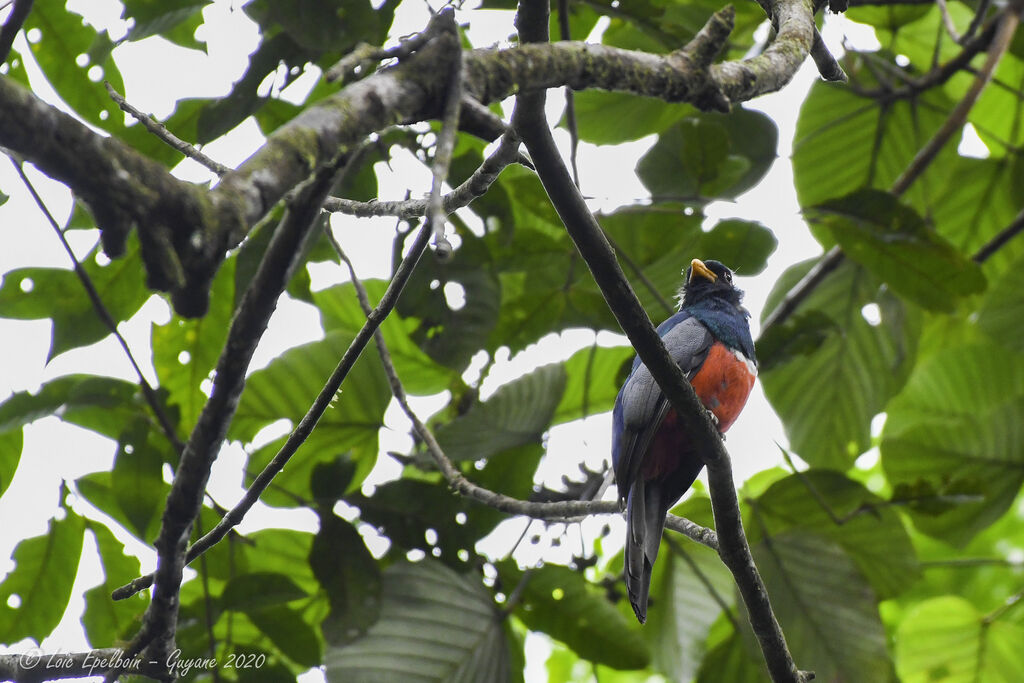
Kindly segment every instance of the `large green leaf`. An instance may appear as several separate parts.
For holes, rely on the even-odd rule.
[[[416,327],[415,321],[391,314],[380,326],[394,366],[406,390],[413,394],[431,394],[446,389],[456,374],[433,360],[410,338]],[[354,336],[367,320],[358,302],[354,287],[350,282],[328,288],[314,293],[313,300],[319,311],[323,327],[326,332],[341,330]],[[371,305],[376,305],[383,295],[388,283],[383,280],[363,280]],[[367,351],[376,356],[376,348]]]
[[[900,624],[896,637],[896,659],[898,672],[903,683],[1008,683],[1024,679],[1024,652],[1021,647],[1024,637],[1024,627],[1001,620],[990,620],[973,605],[959,596],[949,595],[934,598],[917,605]]]
[[[649,624],[643,631],[651,645],[655,666],[671,680],[688,681],[694,677],[708,653],[708,641],[712,626],[723,614],[723,603],[735,615],[735,592],[732,576],[714,551],[673,536],[667,544],[663,543],[652,582],[653,599],[649,611]],[[707,498],[701,498],[699,503],[692,498],[674,512],[692,519],[697,504],[707,508]]]
[[[884,104],[858,96],[848,88],[819,82],[812,87],[800,110],[793,146],[793,165],[795,185],[800,206],[810,207],[866,187],[889,189],[894,181],[906,168],[917,152],[943,123],[952,103],[940,92],[930,91],[922,97],[923,103],[900,101]],[[945,180],[944,167],[957,155],[953,146],[947,146],[909,192],[907,197],[920,211],[936,198],[937,184]]]
[[[147,604],[147,598],[144,592],[125,600],[115,601],[111,599],[111,591],[140,576],[140,563],[136,557],[125,554],[123,545],[105,525],[91,521],[86,523],[94,535],[104,574],[103,582],[85,592],[85,610],[82,616],[82,624],[91,645],[95,647],[106,647],[131,635],[128,630],[139,623],[139,619]]]
[[[374,683],[387,680],[404,681],[411,683],[474,683],[481,681],[499,683],[521,680],[521,672],[513,669],[507,623],[476,577],[459,574],[434,561],[426,560],[418,563],[398,562],[383,572],[380,618],[363,637],[342,647],[329,647],[325,659],[326,679],[331,683]]]
[[[383,40],[391,23],[396,2],[391,0],[378,4],[372,3],[368,0],[295,0],[284,5],[270,0],[255,0],[244,10],[266,29],[277,23],[297,43],[315,51],[347,52],[360,41],[378,44]]]
[[[580,139],[598,145],[616,144],[638,139],[647,135],[661,133],[682,118],[693,113],[693,106],[681,103],[669,103],[656,98],[642,97],[630,94],[595,90],[585,90],[575,94],[575,111]],[[630,125],[622,125],[623,121],[629,121]]]
[[[1019,258],[990,289],[981,304],[977,320],[978,326],[995,341],[1018,352],[1024,351],[1024,335],[1020,334],[1020,324],[1024,317],[1024,258]]]
[[[661,134],[658,141],[638,163],[637,172],[643,183],[655,198],[703,202],[715,197],[732,198],[748,189],[764,176],[776,157],[777,129],[773,121],[761,113],[739,108],[728,116],[701,114],[688,117]]]
[[[397,305],[397,312],[408,318],[415,317],[420,322],[411,335],[414,342],[438,363],[460,370],[465,368],[473,354],[484,345],[497,321],[502,296],[501,285],[491,267],[489,251],[483,241],[467,232],[459,232],[463,243],[445,263],[435,258],[423,258],[413,273]],[[445,291],[449,284],[460,287],[465,298],[464,306],[456,308],[449,304]]]
[[[21,458],[23,443],[23,431],[19,428],[0,431],[0,497],[11,484]]]
[[[321,586],[326,592],[331,606],[331,612],[321,625],[325,641],[332,646],[341,646],[362,636],[379,617],[381,581],[379,568],[354,526],[333,514],[320,513],[320,530],[314,538],[308,562]]]
[[[960,545],[1007,511],[1024,481],[1024,357],[991,343],[954,346],[934,353],[917,366],[902,393],[890,403],[880,446],[883,466],[897,493],[917,503],[909,507],[916,526],[926,533]]]
[[[519,589],[519,602],[514,605],[514,613],[532,630],[543,632],[565,643],[582,658],[618,669],[636,669],[645,667],[651,656],[638,628],[608,602],[602,592],[589,585],[580,573],[566,567],[550,564],[531,570],[527,576],[511,561],[504,561],[497,566],[504,590],[509,593]]]
[[[464,568],[468,557],[475,556],[475,543],[486,535],[504,518],[504,514],[452,493],[444,484],[404,478],[377,487],[371,497],[358,492],[346,496],[346,502],[359,508],[361,520],[375,527],[394,544],[406,550],[420,550],[428,554],[432,554],[451,566]]]
[[[769,680],[760,652],[756,652],[756,646],[748,643],[739,632],[711,648],[702,662],[696,679],[696,683],[720,683],[725,680],[734,683],[764,683]]]
[[[292,348],[280,355],[265,368],[250,374],[235,416],[228,437],[248,442],[264,427],[280,419],[288,419],[294,426],[300,421],[348,348],[353,338],[351,334],[339,331],[327,334],[324,339]],[[365,445],[367,440],[374,439],[382,424],[383,414],[392,394],[378,359],[365,350],[353,366],[332,404],[320,420],[314,433],[323,438],[329,437],[335,454],[351,447]],[[311,454],[311,449],[303,447],[295,457],[302,457],[303,451]]]
[[[322,644],[318,633],[298,611],[284,604],[276,604],[269,606],[249,609],[244,612],[249,620],[284,654],[291,660],[304,667],[314,667],[322,664]]]
[[[0,291],[0,317],[23,319],[52,319],[53,328],[48,360],[68,350],[97,342],[110,334],[110,330],[94,309],[79,278],[72,270],[36,267],[9,270],[4,276]],[[81,262],[104,306],[115,323],[129,319],[150,296],[144,281],[144,270],[139,254],[137,240],[131,239],[126,254],[111,262],[101,257],[97,246]]]
[[[500,387],[487,401],[474,405],[466,414],[438,427],[436,431],[437,440],[447,456],[454,461],[483,459],[512,448],[540,441],[542,434],[548,429],[566,387],[566,370],[561,364],[551,364],[539,368]]]
[[[272,572],[253,572],[236,576],[228,582],[220,596],[221,605],[224,609],[248,612],[279,604],[286,603],[308,596],[288,575]]]
[[[195,31],[203,23],[202,10],[211,0],[129,0],[125,0],[123,18],[130,19],[134,22],[128,35],[129,40],[137,41],[153,35],[161,35],[167,39],[183,47],[201,49],[203,45],[195,39]]]
[[[978,293],[984,289],[986,283],[979,266],[959,252],[948,242],[927,226],[922,218],[912,209],[902,204],[891,194],[875,190],[861,190],[837,199],[829,200],[809,210],[810,220],[828,229],[845,254],[890,286],[897,293],[929,309],[951,312],[958,298]]]
[[[144,542],[150,543],[155,539],[160,527],[160,516],[151,514],[149,510],[145,510],[145,501],[122,491],[112,482],[116,476],[123,481],[131,481],[132,475],[127,472],[117,475],[109,471],[101,471],[80,476],[75,482],[76,491],[90,503],[109,516]],[[159,508],[169,492],[171,487],[160,479],[159,485],[149,476],[139,474],[138,481],[146,486],[139,494],[151,499],[150,506]],[[134,465],[121,465],[127,469],[134,469]],[[146,520],[144,527],[140,526]]]
[[[764,532],[771,535],[786,532],[817,534],[841,546],[878,595],[883,598],[895,596],[908,588],[920,576],[913,546],[899,515],[881,498],[871,493],[860,484],[835,471],[827,470],[811,470],[777,481],[757,499],[756,510]]]
[[[142,419],[136,419],[126,427],[119,439],[110,481],[112,490],[125,520],[129,523],[128,529],[143,541],[154,541],[160,521],[164,497],[169,489],[163,478],[163,464],[169,455],[163,451],[167,440],[161,433],[153,431],[151,423]]]
[[[13,395],[0,405],[0,433],[16,429],[47,416],[58,414],[64,421],[90,429],[110,438],[117,439],[127,423],[141,414],[142,408],[137,398],[138,385],[123,380],[107,377],[81,374],[60,377],[44,384],[35,392],[20,392]]]
[[[602,347],[595,344],[577,352],[564,363],[566,378],[565,387],[554,413],[552,423],[557,424],[610,410],[624,378],[624,366],[631,361],[634,354],[632,347]]]
[[[85,525],[81,517],[62,506],[62,518],[50,520],[48,533],[20,541],[12,556],[15,566],[0,585],[0,642],[13,643],[24,638],[32,638],[39,642],[58,625],[67,607],[77,572],[82,549]]]
[[[850,557],[839,545],[819,535],[805,531],[792,531],[771,537],[771,542],[762,542],[753,547],[754,557],[795,661],[801,669],[814,671],[819,681],[888,681],[892,679],[892,664],[887,651],[885,631],[879,618],[875,594]]]
[[[782,420],[792,447],[804,460],[815,466],[845,469],[870,446],[870,421],[900,388],[913,363],[918,334],[916,316],[891,295],[878,289],[877,282],[863,268],[847,261],[821,283],[801,304],[799,313],[816,312],[828,319],[832,326],[819,328],[821,339],[780,361],[760,352],[768,367],[760,374],[765,393]],[[778,280],[764,309],[768,313],[809,268],[813,262],[805,262],[792,267]],[[863,316],[862,309],[871,302],[878,305],[882,324],[872,325]]]
[[[229,258],[220,268],[212,283],[209,309],[203,318],[184,318],[174,314],[166,324],[152,327],[153,364],[160,382],[160,387],[168,392],[168,402],[176,405],[180,412],[179,422],[186,431],[191,429],[207,399],[207,394],[203,392],[203,383],[209,380],[226,338],[233,311],[233,278],[235,270],[235,258]]]

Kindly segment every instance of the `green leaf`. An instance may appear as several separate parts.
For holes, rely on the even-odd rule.
[[[258,609],[248,609],[245,613],[249,620],[287,657],[303,667],[314,667],[322,664],[322,646],[316,630],[305,620],[299,612],[283,604],[278,604]]]
[[[711,230],[703,235],[701,241],[701,259],[714,259],[726,264],[736,273],[743,276],[753,276],[763,271],[767,264],[767,259],[775,250],[778,243],[773,232],[758,222],[735,219],[727,219],[718,222]]]
[[[116,440],[126,424],[141,413],[142,409],[136,398],[138,385],[123,380],[93,375],[66,375],[44,384],[34,393],[20,392],[13,395],[0,405],[0,432],[16,429],[50,415],[59,415],[64,421],[87,428]]]
[[[766,534],[773,535],[783,532],[813,533],[840,545],[881,598],[893,597],[908,589],[919,577],[919,569],[913,546],[899,515],[881,498],[871,493],[860,484],[832,470],[812,470],[777,481],[757,499],[757,513]]]
[[[715,197],[732,198],[753,186],[762,178],[776,158],[777,129],[773,121],[762,113],[738,108],[728,116],[701,114],[690,116],[660,134],[658,142],[638,162],[637,174],[654,197],[703,202]]]
[[[288,575],[272,572],[254,572],[233,577],[225,587],[220,597],[222,607],[227,610],[242,611],[248,613],[262,610],[267,607],[281,604],[307,597],[306,593]]]
[[[248,571],[273,572],[288,575],[306,594],[314,594],[321,588],[309,563],[314,535],[307,532],[288,529],[275,529],[271,528],[258,531],[247,535],[245,558]]]
[[[261,428],[283,418],[297,425],[352,342],[352,335],[338,331],[327,334],[324,339],[287,350],[263,369],[252,373],[240,400],[236,416],[229,430],[229,437],[249,443]],[[319,422],[314,433],[323,438],[329,437],[335,448],[330,457],[351,447],[365,445],[368,440],[374,440],[382,424],[384,411],[391,397],[390,389],[378,359],[365,351],[353,366],[334,401]],[[300,447],[299,458],[304,450],[313,451]]]
[[[696,683],[719,683],[724,680],[733,683],[764,683],[769,680],[760,652],[750,652],[757,646],[749,646],[741,634],[734,633],[730,638],[712,647],[702,662],[696,679]]]
[[[126,506],[130,509],[131,502],[126,497],[127,504],[122,504],[122,497],[126,495],[113,484],[114,473],[107,471],[101,471],[84,475],[75,480],[75,487],[78,493],[93,505],[111,517],[141,540],[148,543],[154,540],[159,530],[160,515],[148,517],[149,521],[144,528],[137,527],[138,516],[134,514],[130,517],[125,511]],[[159,488],[148,488],[149,494],[157,506],[164,501],[171,487],[161,480]],[[153,487],[154,483],[148,485]]]
[[[177,406],[180,412],[179,423],[186,429],[192,429],[207,398],[201,387],[210,378],[226,338],[233,311],[233,279],[236,258],[228,258],[220,268],[211,285],[210,306],[206,315],[201,318],[183,318],[175,314],[165,325],[152,327],[153,364],[160,382],[160,387],[168,393],[168,402]]]
[[[552,424],[557,424],[607,411],[611,409],[625,375],[623,370],[627,363],[631,362],[634,352],[631,347],[601,347],[596,344],[573,354],[564,364],[566,378],[565,387],[552,419]]]
[[[23,319],[51,319],[53,324],[51,344],[47,359],[51,360],[65,351],[91,344],[108,336],[110,331],[97,314],[79,279],[72,270],[30,267],[10,270],[6,273],[0,286],[0,317]],[[144,269],[139,255],[137,239],[131,238],[125,255],[112,262],[106,262],[95,247],[82,261],[82,266],[90,278],[100,299],[115,323],[130,318],[150,296],[144,281]]]
[[[358,491],[346,497],[346,502],[359,508],[361,520],[375,527],[393,543],[406,550],[418,549],[428,554],[436,554],[445,563],[461,569],[467,563],[458,557],[461,552],[474,556],[476,542],[488,534],[506,515],[498,511],[480,506],[464,497],[453,494],[445,484],[403,478],[377,487],[372,496],[367,497]]]
[[[623,93],[594,90],[586,90],[574,93],[576,119],[580,139],[598,145],[617,144],[641,138],[648,135],[661,133],[681,119],[694,113],[693,107],[687,104],[666,102],[660,99]],[[622,125],[624,121],[629,121],[629,126]],[[566,126],[564,118],[560,125]]]
[[[497,321],[502,298],[501,285],[490,266],[490,257],[484,241],[465,231],[459,233],[463,243],[452,257],[443,263],[433,258],[422,259],[410,278],[395,309],[406,318],[416,317],[420,323],[411,334],[412,339],[429,356],[440,364],[460,370],[464,369],[475,352],[484,346]],[[449,285],[461,287],[466,301],[458,310],[449,305],[444,291]]]
[[[435,393],[448,387],[455,375],[450,369],[440,365],[423,352],[411,337],[417,325],[415,321],[392,314],[386,318],[380,327],[396,370],[404,386],[409,393],[422,395]],[[343,283],[314,293],[313,300],[319,311],[323,327],[327,333],[336,330],[345,331],[354,336],[367,320],[359,304],[353,284]],[[363,283],[372,306],[379,302],[387,287],[387,282],[383,280],[364,280]],[[368,349],[367,353],[376,356],[376,347]]]
[[[366,547],[361,536],[352,524],[332,514],[320,513],[320,530],[314,539],[308,562],[321,586],[326,592],[331,606],[331,612],[321,625],[325,641],[332,646],[342,646],[364,635],[379,617],[381,584],[380,571],[375,560]]]
[[[256,0],[246,7],[246,12],[255,19],[265,28],[277,23],[298,44],[317,51],[347,52],[360,41],[378,44],[385,38],[393,16],[395,1],[385,2],[378,9],[368,0],[295,0],[285,5],[269,0]]]
[[[859,266],[847,261],[827,277],[801,304],[799,312],[817,311],[831,319],[835,326],[818,327],[817,331],[825,339],[815,347],[805,347],[807,352],[774,362],[760,376],[766,395],[782,420],[792,448],[806,461],[815,466],[846,470],[857,456],[870,446],[870,422],[875,415],[885,409],[888,401],[901,387],[914,362],[919,325],[915,315],[890,294],[879,290],[876,281]],[[766,315],[811,266],[813,262],[804,262],[789,269],[779,280],[769,296],[765,309]],[[862,309],[871,302],[878,306],[882,324],[872,325],[863,316]]]
[[[566,387],[566,372],[562,364],[551,364],[539,368],[500,387],[487,401],[474,405],[467,413],[436,429],[436,438],[447,456],[456,461],[486,458],[511,448],[540,441],[543,432],[548,429]]]
[[[520,600],[514,607],[514,613],[529,629],[543,632],[563,642],[584,659],[619,669],[636,669],[645,667],[650,659],[650,653],[638,629],[607,601],[603,593],[589,586],[581,574],[566,567],[550,564],[531,570],[529,576],[524,579],[523,574],[511,560],[496,564],[505,592],[510,593],[521,586]]]
[[[113,45],[105,32],[100,33],[79,14],[67,10],[64,0],[38,0],[23,25],[26,30],[37,29],[41,38],[31,45],[33,55],[47,79],[62,99],[83,119],[93,125],[111,132],[124,128],[124,116],[117,105],[107,94],[101,82],[107,81],[119,92],[124,93],[123,80],[109,49]],[[80,55],[100,58],[98,62],[91,60],[80,66],[77,60]],[[96,44],[99,39],[105,41],[108,49],[97,51]],[[98,72],[98,78],[91,77]]]
[[[85,527],[82,518],[62,506],[63,518],[51,520],[47,534],[22,540],[17,546],[12,556],[15,566],[0,585],[0,642],[13,643],[24,638],[32,638],[39,642],[51,633],[60,621],[67,607],[77,572],[82,549]]]
[[[434,561],[426,560],[418,563],[398,562],[383,572],[381,616],[364,637],[345,646],[328,648],[325,660],[325,672],[328,683],[368,683],[389,680],[425,683],[487,681],[497,683],[516,680],[521,674],[512,671],[510,648],[519,646],[509,642],[507,624],[478,580],[459,574]]]
[[[945,683],[1008,683],[1024,678],[1024,657],[1020,645],[1024,640],[1024,629],[1019,624],[987,619],[970,603],[958,596],[946,595],[924,601],[911,610],[900,624],[896,638],[896,668],[903,683],[928,683],[936,680]]]
[[[839,545],[816,534],[803,531],[783,533],[753,547],[754,557],[793,656],[801,669],[815,671],[817,679],[828,681],[887,681],[892,679],[892,665],[886,647],[886,635],[878,614],[875,594],[848,555]]]
[[[875,190],[860,190],[849,195],[823,203],[809,210],[811,220],[827,228],[846,254],[893,288],[895,292],[928,309],[951,312],[958,298],[978,293],[985,288],[985,279],[979,266],[964,256],[944,239],[928,227],[920,216],[889,193]]]
[[[663,544],[652,581],[654,598],[649,613],[649,625],[642,630],[651,646],[655,666],[671,680],[684,681],[692,680],[706,656],[711,626],[724,614],[719,598],[731,606],[735,599],[734,583],[731,574],[716,554],[710,550],[683,540],[672,538],[667,544]],[[685,510],[676,513],[690,517]],[[692,509],[689,499],[684,505]],[[703,504],[707,505],[707,499],[702,497]]]
[[[161,35],[182,47],[200,49],[203,44],[195,40],[194,35],[195,31],[202,22],[202,9],[209,4],[209,0],[125,0],[122,18],[134,20],[134,24],[128,34],[127,40],[138,41],[150,36]]]
[[[1024,258],[1019,258],[988,291],[978,311],[977,325],[994,341],[1018,352],[1024,351],[1024,335],[1020,334],[1020,322],[1024,317]]]
[[[890,403],[880,446],[883,467],[890,482],[921,499],[909,507],[915,526],[925,533],[962,546],[977,532],[999,518],[1011,505],[1024,479],[1024,357],[993,344],[971,344],[942,349],[922,361],[915,369],[902,393]]]
[[[144,541],[154,541],[159,526],[160,514],[163,509],[163,496],[167,493],[168,487],[163,478],[163,465],[165,458],[162,452],[162,446],[166,441],[162,434],[154,434],[151,422],[138,418],[126,427],[119,440],[110,480],[113,493],[131,532]]]
[[[802,207],[814,206],[865,187],[888,190],[921,148],[944,122],[953,103],[939,91],[930,90],[912,101],[902,100],[884,104],[857,95],[847,88],[819,82],[813,85],[800,110],[793,146],[793,168],[798,200]],[[905,198],[927,216],[932,212],[923,210],[936,198],[927,189],[945,182],[945,171],[957,155],[955,146],[947,146],[909,190]]]
[[[90,521],[86,524],[94,535],[104,573],[103,582],[85,592],[85,610],[82,616],[82,624],[91,645],[95,647],[104,647],[130,636],[130,628],[138,625],[140,617],[148,602],[144,592],[125,600],[115,601],[110,597],[112,591],[140,576],[140,564],[137,558],[125,554],[123,545],[105,525]]]
[[[729,152],[729,138],[724,127],[714,122],[701,120],[694,117],[682,121],[660,135],[657,143],[640,160],[637,166],[637,173],[644,185],[656,199],[669,199],[679,201],[698,201],[706,196],[704,190],[723,173],[723,164]]]
[[[6,491],[14,477],[20,461],[23,447],[23,431],[19,428],[0,431],[0,497]]]

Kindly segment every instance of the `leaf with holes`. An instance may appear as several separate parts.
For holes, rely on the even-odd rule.
[[[62,506],[63,518],[50,520],[48,533],[20,541],[12,556],[14,567],[0,585],[0,642],[13,643],[25,638],[32,638],[40,641],[52,632],[61,620],[69,602],[81,555],[85,527],[82,518]]]
[[[71,270],[31,267],[11,270],[6,273],[0,286],[0,317],[23,319],[52,319],[53,328],[48,360],[68,350],[88,345],[107,337],[111,332],[95,310],[80,280]],[[99,265],[98,259],[102,260],[97,247],[81,262],[101,301],[115,323],[130,318],[150,296],[144,282],[144,269],[140,260],[137,240],[132,237],[125,255],[115,261]]]
[[[800,306],[798,313],[818,312],[833,323],[815,329],[824,339],[816,348],[778,360],[760,375],[766,395],[782,420],[793,450],[811,465],[846,470],[857,456],[870,446],[870,421],[899,390],[914,363],[918,336],[919,316],[890,294],[879,290],[877,281],[860,266],[847,261],[827,277]],[[766,316],[815,262],[810,261],[793,266],[779,279],[765,303]],[[874,325],[865,320],[862,310],[872,302],[878,306],[881,323]]]
[[[325,659],[325,672],[328,683],[369,683],[386,680],[405,681],[412,683],[473,683],[479,681],[498,683],[522,681],[522,672],[511,665],[514,660],[510,650],[521,646],[511,640],[508,624],[474,574],[463,575],[429,559],[418,563],[398,562],[383,571],[380,618],[363,637],[342,647],[329,647]],[[396,637],[402,641],[402,647],[396,648]]]
[[[567,567],[549,564],[528,571],[530,576],[525,576],[511,560],[496,564],[504,591],[508,594],[519,591],[519,600],[513,607],[513,612],[529,629],[543,632],[563,642],[584,659],[619,669],[636,669],[645,667],[650,659],[650,654],[637,626],[611,605],[600,591],[588,585],[582,574]]]
[[[87,526],[95,538],[104,574],[103,582],[85,592],[85,610],[82,616],[82,623],[90,644],[96,647],[105,647],[112,643],[130,636],[129,629],[136,623],[148,603],[144,592],[125,600],[113,601],[110,595],[113,590],[140,576],[140,563],[136,557],[126,554],[124,546],[107,527],[99,523],[88,521]]]

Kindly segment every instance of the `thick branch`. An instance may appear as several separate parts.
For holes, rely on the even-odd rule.
[[[399,123],[439,117],[448,82],[446,65],[460,48],[456,39],[438,27],[434,19],[413,53],[395,66],[377,72],[309,108],[275,132],[261,149],[209,191],[173,178],[164,167],[111,138],[102,136],[39,100],[11,79],[0,79],[0,144],[24,156],[47,174],[69,185],[94,211],[108,254],[120,254],[129,230],[138,227],[151,288],[170,291],[178,313],[201,316],[206,310],[208,285],[227,250],[237,245],[285,194],[340,151],[352,148],[369,134]],[[462,83],[479,104],[488,104],[523,89],[568,86],[578,90],[596,88],[647,95],[716,109],[783,87],[795,73],[813,46],[814,26],[811,5],[805,0],[778,1],[773,12],[780,28],[776,41],[761,55],[745,61],[710,66],[706,62],[724,45],[732,18],[731,8],[718,13],[688,47],[666,56],[575,42],[525,45],[502,50],[475,50],[464,53]]]
[[[513,120],[531,155],[545,189],[567,230],[587,264],[617,320],[691,436],[697,451],[705,454],[721,558],[733,575],[749,613],[751,624],[773,680],[800,683],[814,676],[799,671],[793,661],[781,629],[772,611],[766,590],[753,562],[743,529],[728,454],[706,411],[679,367],[671,358],[621,270],[613,252],[596,220],[587,207],[559,155],[544,115],[545,94],[541,91],[519,94]],[[535,13],[540,5],[520,4],[520,33],[523,38],[537,40],[539,34],[546,35],[546,12],[538,12],[544,16],[524,18],[525,8]]]

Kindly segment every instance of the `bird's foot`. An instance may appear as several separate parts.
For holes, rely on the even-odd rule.
[[[719,435],[724,442],[725,439],[725,434],[721,432],[720,427],[720,422],[718,418],[711,409],[706,409],[707,414],[709,418],[715,427]]]

